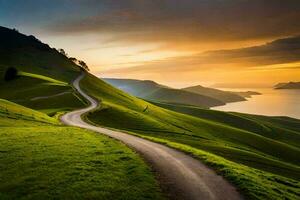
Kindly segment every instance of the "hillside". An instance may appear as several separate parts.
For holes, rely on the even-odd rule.
[[[0,98],[6,99],[25,106],[42,111],[48,114],[54,115],[56,112],[70,110],[81,107],[85,105],[78,96],[70,84],[72,80],[78,76],[80,72],[79,67],[72,62],[66,57],[61,54],[56,50],[51,48],[46,44],[41,43],[39,40],[32,36],[28,36],[21,34],[16,31],[2,27],[0,27]],[[9,81],[5,81],[4,78],[6,71],[12,67],[18,70],[17,77]]]
[[[124,145],[108,137],[85,130],[62,125],[56,118],[50,117],[58,112],[71,110],[85,106],[85,102],[72,87],[72,80],[80,74],[79,68],[58,52],[47,45],[40,42],[32,36],[26,36],[13,30],[0,27],[1,42],[0,51],[0,162],[0,199],[112,199],[162,199],[160,189],[149,168],[137,154]],[[15,78],[8,81],[4,80],[5,73],[12,67],[18,70]]]
[[[36,124],[40,124],[44,123],[49,124],[54,124],[58,125],[59,124],[57,120],[45,114],[25,107],[11,102],[3,99],[0,99],[0,109],[1,127],[6,126],[21,126],[25,124],[30,124],[30,122],[34,122]],[[15,123],[18,122],[17,124]]]
[[[3,82],[0,86],[0,97],[31,108],[45,112],[45,113],[53,115],[57,112],[62,111],[70,110],[84,106],[84,102],[80,99],[69,83],[60,81],[55,79],[51,79],[48,77],[39,74],[35,74],[24,72],[19,72],[18,77],[14,80],[7,82]]]
[[[68,199],[137,199],[162,199],[160,195],[160,191],[156,182],[149,169],[138,155],[124,145],[105,136],[86,130],[64,126],[60,124],[57,120],[44,114],[8,101],[0,99],[0,199],[59,199],[63,198]]]
[[[225,103],[236,102],[241,101],[245,101],[246,99],[242,96],[238,94],[231,92],[224,91],[212,88],[209,88],[198,85],[199,86],[194,86],[181,89],[187,91],[207,96],[212,98],[217,99]]]
[[[274,86],[275,89],[300,89],[300,82],[290,82],[286,83],[279,83]]]
[[[253,198],[258,195],[265,197],[279,197],[276,195],[295,197],[293,192],[286,192],[286,186],[278,182],[286,182],[295,186],[289,188],[298,194],[293,187],[299,187],[300,173],[299,165],[300,161],[297,155],[300,153],[298,140],[300,142],[299,133],[300,121],[296,119],[263,117],[251,115],[245,115],[239,114],[235,115],[224,112],[213,111],[185,105],[171,104],[174,107],[184,107],[180,110],[176,108],[181,113],[187,106],[190,110],[183,114],[164,109],[129,95],[112,87],[94,76],[88,76],[81,83],[81,87],[90,95],[95,97],[102,102],[102,107],[92,112],[86,116],[87,120],[95,124],[121,130],[165,144],[193,154],[206,162],[217,170],[239,187],[248,196]],[[242,176],[244,181],[239,181]],[[193,116],[188,112],[194,112]],[[217,158],[210,156],[215,154]],[[223,163],[222,159],[226,159]]]
[[[69,81],[75,78],[80,70],[78,66],[77,66],[63,55],[59,53],[56,49],[50,48],[48,45],[41,42],[33,36],[27,36],[20,33],[16,31],[0,26],[0,68],[1,66],[0,75],[1,75],[6,67],[15,67],[22,71],[40,74],[65,81]]]

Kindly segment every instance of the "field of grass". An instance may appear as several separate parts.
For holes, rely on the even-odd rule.
[[[31,121],[35,123],[38,122],[43,122],[47,123],[58,124],[57,120],[43,113],[30,109],[14,103],[8,101],[3,99],[0,99],[0,117],[2,118],[0,127],[1,126],[11,126],[16,125],[20,126],[20,122],[16,120],[24,121],[26,123]]]
[[[197,158],[206,164],[214,169],[220,174],[222,174],[225,178],[233,183],[238,187],[242,194],[246,195],[247,199],[259,199],[263,200],[268,199],[276,200],[287,199],[298,199],[300,195],[300,183],[299,181],[280,176],[260,170],[249,167],[245,165],[241,165],[223,158],[223,157],[186,145],[178,143],[172,142],[168,140],[159,139],[155,137],[150,137],[137,134],[139,136],[171,147],[177,149]]]
[[[39,74],[30,73],[19,71],[18,76],[16,79],[7,82],[3,81],[0,86],[0,98],[6,99],[14,102],[46,113],[53,116],[56,112],[63,111],[74,110],[72,109],[83,107],[85,104],[78,95],[73,89],[71,85],[64,81],[55,79]]]
[[[0,199],[117,199],[162,199],[159,188],[149,168],[138,155],[121,143],[102,135],[86,130],[60,125],[58,121],[44,114],[4,100],[0,100]]]
[[[23,72],[21,71],[17,74],[20,76],[29,77],[38,79],[43,80],[49,83],[46,83],[50,85],[64,86],[68,86],[68,83],[66,82],[61,81],[45,76],[38,74]]]
[[[100,100],[102,105],[100,109],[94,111],[87,115],[86,119],[95,124],[123,130],[141,136],[150,138],[172,144],[181,145],[195,156],[202,160],[204,159],[195,152],[204,152],[210,155],[217,156],[220,161],[218,166],[218,158],[212,165],[221,172],[243,191],[246,196],[253,198],[261,196],[262,200],[266,195],[270,195],[270,199],[274,199],[288,193],[291,198],[299,195],[300,165],[300,151],[299,147],[300,135],[299,131],[300,121],[298,120],[286,118],[273,118],[239,114],[227,113],[202,109],[193,112],[200,112],[195,116],[184,114],[167,110],[131,96],[121,91],[116,89],[92,76],[88,76],[81,82],[81,86],[86,92]],[[287,180],[293,184],[287,183],[285,188],[280,184],[269,185],[267,180],[270,175],[280,182],[285,183]],[[256,184],[255,187],[248,184],[247,180],[252,180],[255,173]],[[229,164],[224,168],[221,161],[222,159]],[[264,172],[267,176],[261,176]],[[230,173],[230,177],[225,175]],[[244,177],[240,177],[242,173]]]

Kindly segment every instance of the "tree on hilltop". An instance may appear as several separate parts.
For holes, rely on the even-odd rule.
[[[78,61],[79,66],[81,66],[81,68],[87,71],[89,71],[89,68],[85,62],[81,60]]]
[[[84,61],[76,59],[77,58],[71,57],[68,59],[77,65],[82,69],[86,71],[89,71],[89,67],[88,66]]]
[[[58,52],[66,57],[68,57],[68,55],[65,51],[65,50],[61,48],[57,50],[59,51]]]

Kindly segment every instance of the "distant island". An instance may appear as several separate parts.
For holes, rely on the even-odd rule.
[[[290,82],[286,83],[279,83],[274,86],[274,89],[300,89],[300,82]]]
[[[237,94],[245,98],[250,98],[255,95],[263,95],[261,93],[253,91],[247,91],[243,92],[231,92]]]

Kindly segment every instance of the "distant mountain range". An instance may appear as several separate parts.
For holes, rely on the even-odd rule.
[[[164,103],[172,103],[184,105],[190,105],[202,107],[207,108],[224,105],[231,102],[246,101],[246,98],[251,97],[251,95],[258,95],[259,93],[250,91],[246,92],[232,92],[219,90],[217,89],[204,87],[199,85],[197,86],[190,87],[179,89],[170,88],[170,87],[159,84],[153,81],[147,80],[123,79],[114,79],[106,78],[102,79],[114,86],[128,93],[146,100]]]
[[[290,82],[286,83],[279,83],[274,86],[275,89],[300,89],[300,82]]]

